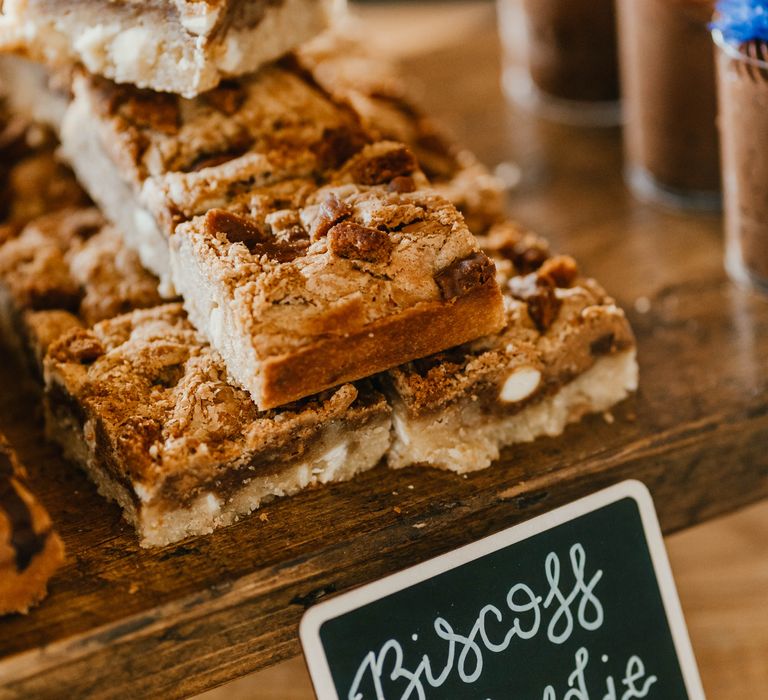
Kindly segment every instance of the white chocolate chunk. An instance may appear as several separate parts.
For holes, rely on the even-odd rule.
[[[208,36],[214,28],[219,18],[219,12],[211,11],[205,2],[199,2],[187,7],[181,14],[180,19],[181,23],[185,30],[189,33],[196,36]]]
[[[536,390],[540,383],[541,379],[541,373],[538,369],[528,366],[515,369],[506,379],[499,395],[500,400],[505,403],[512,403],[520,401],[528,397]]]

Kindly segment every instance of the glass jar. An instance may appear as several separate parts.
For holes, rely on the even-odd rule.
[[[714,56],[709,27],[714,8],[714,0],[618,0],[618,15],[625,125],[624,130],[627,180],[634,193],[642,199],[678,207],[717,210],[720,206],[720,174]]]
[[[587,125],[612,125],[620,122],[618,66],[614,0],[521,0],[498,0],[500,29],[505,53],[504,86],[506,93],[513,101],[556,121]]]
[[[738,45],[727,42],[716,30],[713,35],[717,49],[717,69],[720,133],[722,152],[726,242],[726,269],[732,278],[768,293],[768,43],[756,41]]]

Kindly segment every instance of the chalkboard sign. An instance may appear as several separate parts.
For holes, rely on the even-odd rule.
[[[312,678],[319,699],[360,700],[626,700],[644,698],[701,700],[704,696],[650,494],[640,482],[627,481],[507,530],[315,606],[306,613],[301,625],[301,639]]]

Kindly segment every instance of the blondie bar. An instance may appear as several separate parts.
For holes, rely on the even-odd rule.
[[[89,191],[120,227],[147,267],[165,278],[184,297],[191,319],[223,356],[233,380],[250,391],[260,409],[267,409],[498,330],[502,323],[501,299],[488,258],[480,252],[460,214],[448,201],[431,191],[412,153],[399,143],[374,141],[353,112],[337,105],[300,73],[274,66],[240,85],[224,86],[192,102],[181,103],[175,96],[144,93],[80,75],[75,85],[75,100],[64,121],[64,149]]]
[[[438,122],[424,112],[412,98],[399,70],[391,62],[372,54],[364,44],[337,31],[325,34],[299,47],[283,63],[301,71],[336,104],[352,111],[366,131],[378,139],[403,142],[409,146],[434,189],[448,199],[460,210],[473,234],[482,234],[492,225],[504,219],[504,185],[481,164],[473,153],[458,145]]]
[[[0,35],[11,48],[23,47],[32,56],[54,66],[80,62],[92,73],[141,87],[193,97],[215,87],[222,79],[250,73],[324,30],[340,8],[338,0],[108,0],[5,0],[2,7]]]
[[[0,435],[0,615],[12,613],[25,613],[45,596],[48,581],[64,561],[64,548],[60,538],[54,530],[48,513],[30,491],[26,479],[26,472],[4,436]]]
[[[633,334],[623,312],[594,280],[582,278],[572,258],[552,255],[544,241],[510,223],[495,226],[480,242],[494,261],[505,298],[506,326],[500,333],[394,369],[384,376],[383,383],[393,409],[394,442],[388,456],[391,467],[425,464],[462,473],[487,467],[505,445],[561,434],[567,423],[578,420],[587,413],[605,411],[636,389],[638,372]]]
[[[53,344],[46,359],[46,419],[48,435],[62,446],[66,456],[84,466],[103,495],[120,503],[126,519],[135,525],[143,546],[161,546],[191,535],[203,534],[233,522],[272,498],[293,494],[310,485],[344,480],[377,464],[389,446],[390,410],[384,397],[367,382],[348,384],[276,410],[259,412],[246,392],[232,386],[219,356],[192,327],[178,303],[130,313],[98,324],[90,331],[74,329]]]
[[[248,390],[260,409],[274,407],[344,382],[359,379],[419,357],[495,332],[502,325],[502,304],[492,262],[483,254],[455,208],[434,192],[417,188],[418,171],[411,153],[400,144],[383,142],[365,147],[341,169],[337,181],[310,194],[302,206],[276,207],[273,201],[254,203],[247,216],[216,209],[177,228],[170,241],[173,278],[193,321],[223,356],[233,380]]]
[[[42,216],[27,224],[20,233],[0,243],[0,334],[6,344],[39,373],[42,361],[49,344],[65,331],[74,327],[88,327],[97,322],[136,308],[150,307],[161,303],[157,279],[142,268],[136,254],[125,247],[119,234],[95,208],[69,208]]]

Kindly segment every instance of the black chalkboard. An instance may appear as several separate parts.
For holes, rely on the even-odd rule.
[[[703,695],[650,496],[639,482],[623,483],[534,520],[324,603],[310,610],[302,623],[302,641],[319,698],[398,700],[508,700],[629,700],[633,698],[700,699]]]

